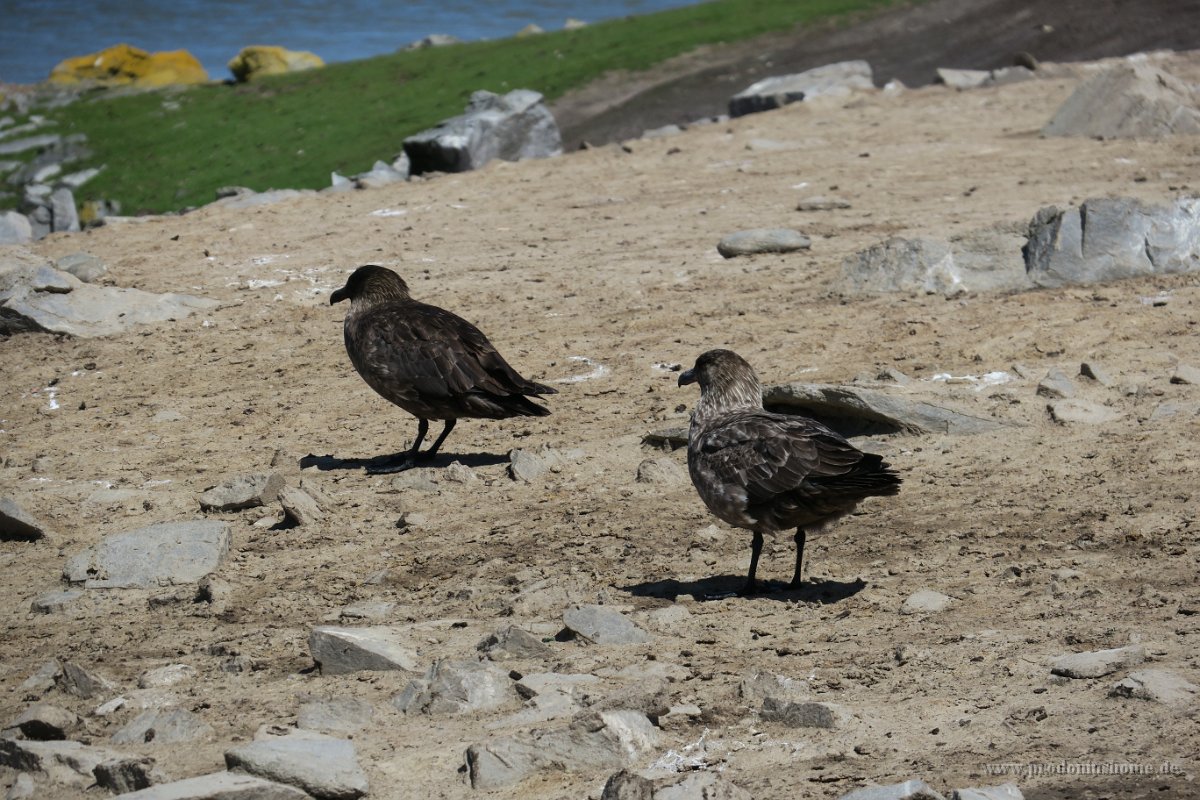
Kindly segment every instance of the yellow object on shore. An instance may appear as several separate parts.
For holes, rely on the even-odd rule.
[[[210,79],[199,61],[185,50],[152,53],[126,44],[118,44],[97,53],[66,59],[52,69],[49,80],[54,83],[66,85],[90,83],[102,86],[124,86],[157,87],[179,84],[193,84],[206,82]]]
[[[273,75],[301,71],[324,66],[324,61],[318,56],[308,51],[291,51],[279,46],[256,45],[243,48],[228,64],[230,70],[239,82],[250,81],[266,75]]]

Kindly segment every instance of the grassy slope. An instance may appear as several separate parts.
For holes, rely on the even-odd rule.
[[[48,114],[58,118],[62,132],[85,132],[95,155],[84,166],[107,164],[103,173],[77,192],[77,199],[119,199],[125,213],[162,212],[211,202],[217,186],[240,185],[259,190],[271,188],[320,188],[328,185],[331,170],[351,174],[367,170],[376,159],[390,160],[401,151],[403,138],[461,112],[471,92],[480,88],[502,93],[514,88],[532,88],[552,99],[612,69],[641,70],[702,44],[741,39],[801,23],[888,4],[888,0],[715,0],[680,9],[597,24],[582,29],[387,55],[240,86],[217,85],[78,102]]]

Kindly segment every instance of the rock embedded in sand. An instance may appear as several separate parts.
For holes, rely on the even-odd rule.
[[[1020,789],[1013,782],[1000,785],[988,787],[956,789],[951,793],[950,800],[1024,800],[1024,796]]]
[[[246,774],[224,771],[168,783],[164,783],[119,796],[123,800],[206,800],[234,798],[244,800],[311,800],[311,795],[295,787]]]
[[[1146,658],[1145,648],[1140,645],[1131,645],[1126,647],[1064,655],[1056,658],[1052,663],[1051,672],[1056,675],[1072,678],[1098,678],[1143,662]]]
[[[217,485],[207,489],[199,495],[198,500],[202,510],[209,511],[228,512],[263,506],[277,499],[284,486],[284,477],[278,473],[249,473],[229,477]]]
[[[652,637],[621,613],[607,607],[595,605],[580,605],[568,609],[563,615],[563,621],[567,628],[577,635],[595,644],[601,645],[622,644],[638,644],[650,641]]]
[[[439,660],[435,662],[422,677],[414,679],[392,702],[395,707],[404,713],[445,714],[457,714],[492,710],[518,698],[509,674],[488,662]]]
[[[185,522],[163,523],[107,536],[97,545],[69,558],[63,573],[71,583],[83,583],[86,588],[155,588],[160,586],[195,583],[217,569],[228,553],[231,531],[229,524],[218,520],[195,520]]]
[[[914,779],[895,784],[869,787],[854,790],[841,796],[838,800],[944,800],[943,796],[937,792],[924,781]]]
[[[1050,398],[1073,398],[1077,392],[1074,384],[1064,371],[1056,367],[1050,369],[1045,376],[1039,383],[1036,391],[1038,395]]]
[[[260,739],[224,752],[227,769],[243,771],[261,778],[296,787],[321,800],[354,800],[368,793],[369,785],[367,777],[358,762],[356,749],[352,741],[312,734]]]
[[[914,593],[905,600],[900,609],[901,614],[909,615],[923,613],[937,613],[950,607],[954,599],[935,590],[923,589]]]
[[[1150,669],[1133,672],[1114,685],[1110,691],[1110,696],[1148,700],[1176,707],[1181,707],[1194,702],[1200,695],[1200,688],[1176,673],[1167,670]]]
[[[173,708],[165,709],[148,709],[129,722],[112,736],[111,741],[115,744],[169,744],[201,741],[212,738],[214,731],[212,727],[197,715],[185,709]]]
[[[791,229],[752,229],[737,232],[724,236],[717,245],[718,252],[727,259],[741,256],[768,253],[787,253],[810,248],[811,240],[799,232]]]
[[[320,626],[313,629],[309,638],[309,649],[323,674],[336,675],[366,670],[381,671],[401,670],[415,672],[419,669],[419,655],[402,642],[398,632],[391,628],[383,626],[348,628],[329,626]]]
[[[46,528],[12,498],[8,496],[0,496],[0,541],[35,541],[47,537]]]
[[[72,712],[55,705],[44,703],[38,703],[26,709],[9,727],[17,727],[26,738],[37,740],[64,740],[80,723],[80,718]]]

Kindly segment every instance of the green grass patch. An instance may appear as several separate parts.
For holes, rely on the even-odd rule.
[[[401,151],[403,138],[461,112],[472,91],[484,88],[501,94],[515,88],[533,88],[552,100],[614,69],[642,70],[704,44],[731,41],[888,5],[891,0],[714,0],[680,9],[594,24],[582,29],[397,53],[237,86],[217,85],[113,97],[95,96],[45,113],[57,119],[59,133],[84,132],[94,155],[85,162],[69,165],[70,171],[105,164],[104,172],[76,192],[77,200],[116,199],[125,213],[164,212],[212,202],[217,187],[236,184],[261,191],[271,188],[321,188],[329,185],[331,171],[353,174],[367,170],[376,159],[389,161]]]

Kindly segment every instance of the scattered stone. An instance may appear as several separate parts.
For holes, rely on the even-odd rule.
[[[479,478],[472,469],[458,461],[454,461],[443,470],[443,476],[447,482],[466,484],[474,483]]]
[[[303,526],[319,524],[325,520],[325,513],[314,499],[303,490],[289,486],[283,486],[278,494],[286,519],[297,525]]]
[[[953,598],[933,590],[924,589],[914,593],[905,600],[900,609],[900,613],[908,615],[922,613],[937,613],[945,610],[954,602]]]
[[[73,662],[65,662],[62,667],[62,676],[60,680],[60,688],[67,693],[86,699],[114,691],[118,688],[116,684],[101,674],[85,668]]]
[[[1086,284],[1148,275],[1200,271],[1200,198],[1184,197],[1167,206],[1152,206],[1130,198],[1096,198],[1087,200],[1078,207],[1061,210],[1053,206],[1040,209],[1030,222],[1024,253],[1027,272],[1034,285],[1041,287]]]
[[[213,728],[191,711],[177,709],[150,709],[143,712],[115,733],[110,740],[115,744],[151,743],[158,744],[167,744],[200,741],[210,739],[214,733]]]
[[[802,702],[809,700],[812,691],[808,682],[769,672],[754,671],[742,679],[738,689],[739,697],[750,702],[772,698],[785,701]]]
[[[688,446],[688,427],[673,427],[650,432],[644,435],[642,439],[643,444],[666,450],[673,450]]]
[[[550,465],[540,456],[530,451],[519,449],[514,449],[509,453],[510,463],[508,471],[512,479],[530,483],[539,479],[549,470]]]
[[[83,583],[86,588],[152,588],[157,586],[195,583],[218,568],[228,551],[230,538],[230,527],[228,523],[216,520],[196,520],[187,522],[163,523],[105,537],[97,547],[87,549],[68,560],[64,575],[71,583]]]
[[[339,613],[339,618],[343,620],[364,620],[370,622],[384,622],[391,618],[396,607],[396,603],[388,601],[379,601],[353,604],[342,608]]]
[[[270,739],[263,739],[225,751],[226,768],[241,770],[265,779],[297,787],[320,800],[353,800],[366,794],[369,787],[367,777],[359,765],[355,746],[349,740],[324,737],[316,738],[290,736]]]
[[[1024,800],[1024,796],[1018,787],[1013,782],[1001,785],[979,788],[954,789],[951,795],[951,800]]]
[[[422,468],[424,469],[413,469],[402,472],[392,479],[390,485],[393,490],[409,490],[427,492],[437,492],[439,488],[434,469]]]
[[[114,793],[132,792],[165,782],[167,778],[156,766],[155,759],[148,756],[119,758],[100,763],[93,770],[97,785]]]
[[[419,669],[419,655],[400,641],[400,637],[394,629],[382,626],[347,628],[328,626],[320,626],[313,629],[309,638],[309,646],[313,657],[323,674],[331,675],[344,674],[365,670],[385,671],[400,670],[414,672]]]
[[[854,790],[841,796],[838,800],[944,800],[943,796],[938,793],[922,780],[911,780],[891,785],[867,787]]]
[[[1066,399],[1049,402],[1047,408],[1052,419],[1061,424],[1076,424],[1097,425],[1112,422],[1120,418],[1119,413],[1102,405],[1088,401],[1073,399]]]
[[[568,728],[549,731],[535,737],[494,738],[484,743],[470,745],[466,753],[466,763],[472,789],[487,790],[511,786],[543,769],[576,772],[621,768],[657,744],[656,730],[644,714],[622,710],[606,712],[589,712],[575,719]]]
[[[758,81],[732,97],[729,103],[729,116],[734,117],[775,109],[791,103],[822,97],[845,97],[856,91],[874,89],[871,67],[866,61],[856,60],[826,65],[797,74],[771,77]]]
[[[223,512],[238,511],[248,508],[263,506],[277,499],[284,486],[284,477],[278,473],[251,473],[233,476],[226,479],[221,483],[207,489],[199,495],[198,500],[202,510]]]
[[[1049,370],[1045,376],[1038,384],[1036,393],[1041,396],[1052,398],[1073,398],[1076,393],[1075,385],[1067,374],[1056,367]]]
[[[438,660],[432,665],[423,677],[415,679],[392,701],[394,706],[404,713],[453,714],[492,710],[518,698],[511,679],[505,671],[485,662]]]
[[[797,231],[788,229],[751,229],[730,234],[722,238],[717,246],[718,253],[727,259],[739,256],[766,253],[786,253],[809,248],[811,244],[810,239]]]
[[[848,201],[837,197],[819,195],[806,198],[799,201],[796,207],[797,211],[826,211],[852,208]]]
[[[1196,700],[1200,688],[1175,673],[1165,670],[1150,669],[1132,672],[1112,687],[1109,696],[1141,699],[1157,702],[1176,707],[1181,707],[1189,704]]]
[[[1150,65],[1127,63],[1095,75],[1081,83],[1042,129],[1043,136],[1075,136],[1095,138],[1158,138],[1171,135],[1200,133],[1200,101],[1195,90],[1183,81]]]
[[[430,172],[461,172],[480,168],[494,158],[514,161],[526,158],[541,158],[562,155],[561,135],[552,115],[543,102],[543,96],[537,92],[518,89],[501,96],[483,90],[473,93],[464,114],[444,121],[435,127],[406,138],[402,146],[410,161],[412,174],[418,175]]]
[[[8,496],[0,495],[0,540],[7,541],[35,541],[48,537],[45,527],[19,505],[15,500]]]
[[[1115,385],[1115,381],[1111,376],[1104,368],[1093,362],[1083,362],[1080,366],[1080,375],[1084,377],[1088,378],[1105,387],[1111,387]]]
[[[567,629],[597,645],[622,644],[638,644],[650,641],[652,637],[619,612],[605,606],[593,605],[579,605],[568,609],[562,616]]]
[[[771,697],[766,697],[759,715],[764,721],[781,723],[790,727],[816,728],[831,729],[842,725],[846,717],[845,713],[838,707],[828,703],[812,702],[797,702]]]
[[[843,259],[838,291],[851,296],[898,292],[915,292],[953,297],[966,292],[1011,291],[1030,287],[1026,266],[1020,255],[1024,238],[1017,233],[999,229],[986,229],[972,232],[948,241],[894,237]]]
[[[18,728],[27,738],[37,740],[64,740],[80,723],[80,719],[76,714],[60,707],[44,703],[38,703],[26,709],[10,726]]]
[[[637,482],[664,486],[681,485],[688,482],[687,472],[674,461],[668,458],[649,458],[642,461],[637,467],[636,478]]]
[[[941,83],[952,89],[960,90],[978,88],[986,84],[991,77],[991,72],[986,70],[955,69],[939,68],[936,71],[936,83]]]
[[[122,757],[120,753],[103,748],[89,746],[71,740],[40,741],[0,737],[0,766],[27,772],[41,772],[46,774],[51,782],[64,784],[83,789],[94,783],[93,769],[100,763]]]
[[[311,796],[302,790],[247,774],[227,772],[219,772],[174,782],[160,784],[119,796],[119,800],[311,800]]]
[[[1073,678],[1098,678],[1143,662],[1146,658],[1145,648],[1140,645],[1131,645],[1120,648],[1064,655],[1055,659],[1051,668],[1052,674]]]
[[[1196,385],[1200,384],[1200,369],[1187,364],[1178,364],[1175,368],[1170,378],[1170,383],[1175,384],[1192,385]]]
[[[138,682],[138,686],[143,689],[156,688],[165,688],[196,679],[197,673],[195,668],[185,664],[172,664],[149,670],[141,675]]]
[[[539,638],[516,626],[509,626],[488,636],[477,645],[477,650],[493,661],[500,662],[514,660],[542,660],[551,657],[553,653],[550,647]]]
[[[361,699],[348,697],[320,700],[312,700],[301,704],[298,714],[297,728],[330,734],[352,735],[365,727],[371,722],[374,715],[374,708],[371,703]]]
[[[798,413],[815,418],[831,426],[844,436],[870,435],[889,433],[934,433],[954,435],[965,435],[1002,429],[1004,424],[994,420],[968,415],[940,406],[872,390],[853,387],[801,383],[768,386],[764,391],[764,403],[771,410],[786,413]]]

